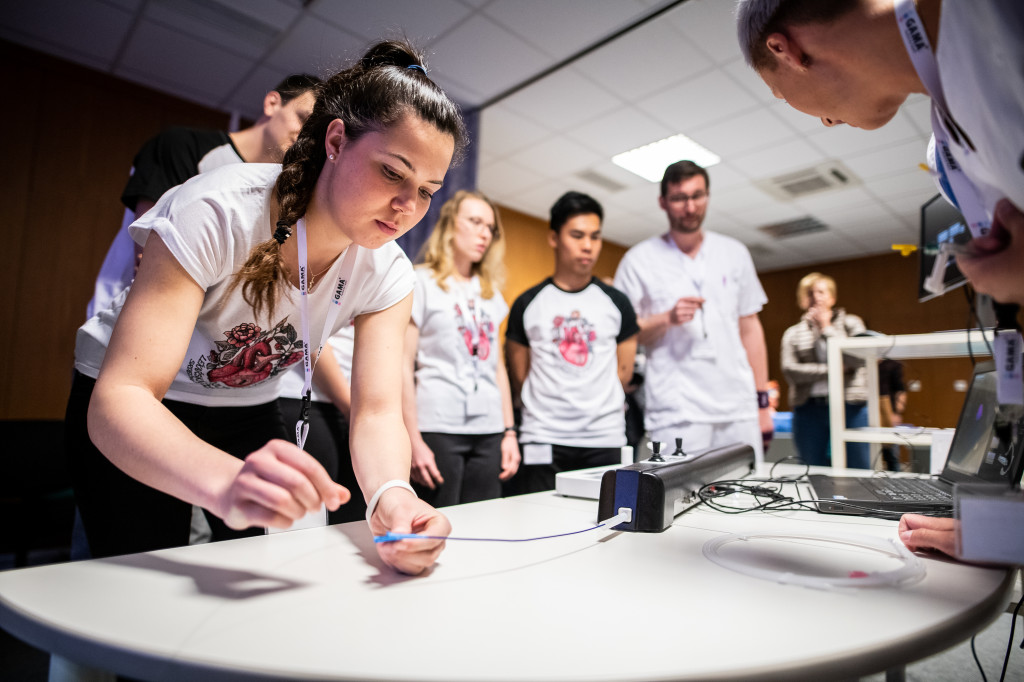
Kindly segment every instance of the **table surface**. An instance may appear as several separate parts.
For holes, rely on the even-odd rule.
[[[79,662],[150,680],[204,679],[411,680],[429,682],[554,680],[565,681],[625,680],[816,679],[854,677],[895,667],[947,648],[984,627],[1005,608],[1014,577],[1011,571],[968,566],[936,557],[924,557],[925,578],[910,585],[822,590],[758,579],[717,565],[702,555],[704,543],[727,534],[781,533],[842,534],[896,538],[894,521],[790,512],[729,515],[699,507],[680,515],[665,533],[647,534],[597,530],[533,543],[451,542],[429,576],[409,577],[395,573],[379,561],[365,522],[105,559],[0,572],[0,626],[32,644]],[[447,508],[456,536],[520,538],[581,530],[596,522],[596,501],[542,493]],[[891,570],[896,562],[863,548],[792,539],[758,557],[759,565],[806,573],[852,570]]]

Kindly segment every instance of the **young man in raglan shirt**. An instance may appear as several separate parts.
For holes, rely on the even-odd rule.
[[[625,295],[592,275],[602,245],[601,228],[603,209],[594,198],[578,192],[567,192],[552,207],[548,239],[555,256],[555,274],[523,293],[512,305],[507,329],[506,348],[513,391],[521,396],[522,416],[519,438],[524,461],[511,488],[520,493],[554,489],[557,472],[621,463],[621,449],[625,444],[624,388],[631,379],[639,329],[633,309]]]

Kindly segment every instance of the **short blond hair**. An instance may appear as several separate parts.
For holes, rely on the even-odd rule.
[[[837,290],[835,282],[833,278],[818,272],[812,272],[801,279],[798,285],[796,294],[797,304],[800,309],[805,310],[809,307],[808,305],[809,293],[811,289],[817,282],[821,281],[825,283],[834,300],[837,295]]]

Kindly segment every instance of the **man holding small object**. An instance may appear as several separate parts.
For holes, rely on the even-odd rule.
[[[637,313],[640,328],[639,343],[647,349],[645,424],[651,441],[671,442],[681,436],[685,451],[704,450],[740,442],[752,445],[759,463],[774,430],[767,392],[768,372],[764,333],[758,315],[767,300],[746,247],[734,238],[701,229],[709,202],[709,179],[706,170],[689,160],[670,164],[662,178],[659,205],[668,217],[669,231],[635,245],[624,256],[615,275],[615,287],[626,293]]]

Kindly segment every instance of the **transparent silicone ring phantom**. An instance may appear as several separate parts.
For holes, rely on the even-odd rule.
[[[792,584],[818,589],[856,588],[893,586],[903,583],[917,582],[925,576],[925,568],[923,562],[898,541],[864,535],[833,535],[825,536],[808,533],[782,531],[750,534],[729,534],[707,541],[703,547],[703,555],[716,564],[749,576],[784,584]],[[848,578],[802,575],[762,568],[724,556],[719,551],[721,547],[729,543],[753,539],[786,540],[793,539],[847,545],[873,550],[902,561],[902,565],[895,570],[879,572],[853,572]]]

